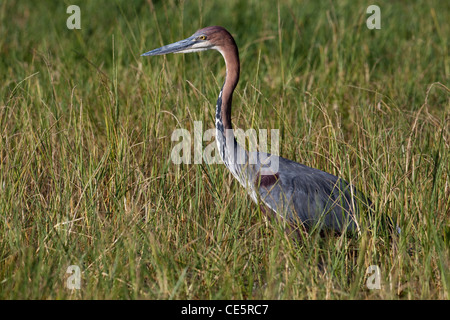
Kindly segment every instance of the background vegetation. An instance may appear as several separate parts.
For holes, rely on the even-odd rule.
[[[366,28],[366,1],[236,1],[147,1],[1,1],[0,8],[0,299],[401,299],[448,299],[450,291],[449,256],[450,171],[449,26],[449,1],[377,1],[381,9],[381,31]],[[175,165],[170,161],[172,131],[177,128],[192,130],[194,121],[203,121],[204,130],[213,127],[215,101],[224,78],[225,70],[221,55],[215,52],[161,57],[139,57],[143,52],[182,39],[207,25],[222,25],[232,32],[240,49],[242,74],[234,99],[233,121],[236,128],[280,129],[281,155],[350,180],[373,199],[376,210],[375,223],[388,215],[403,228],[400,237],[391,241],[385,229],[365,233],[356,238],[346,234],[325,239],[312,232],[296,243],[286,236],[281,225],[266,220],[223,165]],[[67,7],[73,3],[81,7],[81,30],[66,29]],[[69,290],[66,285],[68,265],[79,265],[82,272],[81,290]],[[381,290],[368,290],[366,268],[376,264],[381,270]]]

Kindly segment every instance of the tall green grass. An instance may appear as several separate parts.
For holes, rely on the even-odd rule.
[[[450,226],[449,88],[448,19],[449,5],[446,1],[380,2],[382,30],[367,30],[367,3],[363,1],[150,1],[96,1],[62,2],[5,1],[0,4],[0,266],[0,299],[429,299],[448,299],[450,291],[449,256]],[[281,155],[350,180],[374,201],[376,224],[390,216],[402,229],[401,235],[392,239],[383,227],[354,238],[348,235],[322,238],[318,233],[306,234],[299,243],[287,236],[279,222],[267,220],[223,165],[175,165],[170,161],[172,131],[180,127],[193,131],[194,121],[203,121],[204,130],[214,126],[215,101],[226,71],[220,54],[214,52],[146,58],[139,54],[186,37],[207,25],[224,25],[235,37],[241,56],[241,80],[234,97],[233,124],[240,129],[280,129]],[[81,30],[66,29],[66,7],[74,3],[81,7]],[[78,265],[82,273],[81,290],[69,290],[66,286],[68,265]],[[366,268],[376,264],[381,269],[381,289],[368,290]]]

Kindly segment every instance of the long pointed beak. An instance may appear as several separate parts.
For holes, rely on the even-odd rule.
[[[171,53],[175,53],[189,49],[192,46],[196,43],[195,38],[196,37],[192,36],[191,37],[159,48],[149,51],[141,55],[142,56],[149,56],[162,55]]]

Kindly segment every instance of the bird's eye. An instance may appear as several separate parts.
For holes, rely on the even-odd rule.
[[[206,36],[204,35],[199,36],[197,39],[200,40],[206,40]]]

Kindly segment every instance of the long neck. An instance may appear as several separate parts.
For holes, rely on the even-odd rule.
[[[225,81],[218,97],[216,108],[216,137],[218,149],[222,159],[226,165],[231,171],[230,164],[230,153],[234,151],[235,145],[237,145],[232,131],[231,114],[233,92],[239,80],[240,67],[239,56],[237,46],[230,45],[224,48],[219,48],[218,50],[222,55],[225,61],[226,67],[226,74]]]
[[[234,90],[239,80],[240,67],[238,51],[236,46],[231,46],[225,50],[219,50],[225,59],[226,67],[226,74],[225,81],[218,98],[216,108],[216,139],[219,152],[224,163],[234,176],[243,186],[247,186],[248,180],[248,176],[246,168],[248,164],[248,154],[236,141],[232,128],[231,118],[232,98]]]
[[[223,128],[226,130],[228,129],[232,129],[231,117],[232,101],[233,93],[236,87],[239,80],[240,70],[240,64],[238,51],[236,46],[231,46],[225,50],[220,51],[224,58],[226,65],[226,74],[225,81],[219,96],[217,107],[218,114],[216,114],[216,118],[219,116],[223,124]]]

